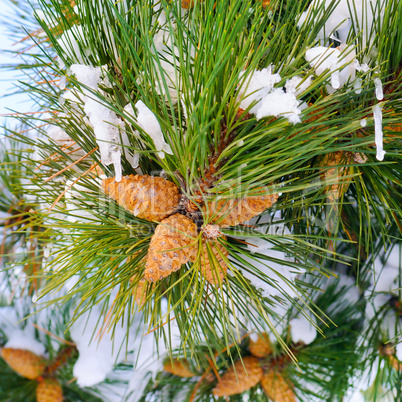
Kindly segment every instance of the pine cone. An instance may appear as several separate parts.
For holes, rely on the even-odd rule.
[[[333,167],[335,168],[326,169],[324,173],[321,174],[322,179],[332,181],[338,181],[328,187],[327,192],[327,196],[330,202],[332,203],[339,199],[346,191],[350,183],[351,178],[345,179],[341,177],[346,175],[348,171],[348,167]],[[337,151],[332,153],[326,154],[322,163],[322,166],[329,166],[346,165],[351,163],[352,158],[352,154],[348,152],[341,151]]]
[[[229,396],[245,392],[257,384],[261,379],[263,375],[263,371],[257,358],[252,356],[243,357],[243,365],[241,360],[239,360],[235,363],[234,367],[230,367],[221,377],[219,382],[213,390],[213,395],[221,397],[224,396]]]
[[[270,340],[268,334],[264,333],[263,334],[259,334],[257,339],[258,340],[254,341],[250,338],[249,347],[250,353],[256,357],[260,358],[264,358],[272,354],[272,349]]]
[[[194,7],[195,3],[195,0],[182,0],[181,3],[182,8],[185,9],[189,9],[193,7]],[[200,2],[204,0],[198,0]]]
[[[1,351],[1,356],[13,370],[19,374],[19,375],[29,379],[36,379],[41,376],[45,369],[46,364],[44,359],[30,351],[21,349],[7,348],[3,348]]]
[[[224,260],[223,256],[226,257],[230,254],[229,253],[225,246],[217,240],[206,239],[204,236],[202,239],[202,252],[198,255],[194,255],[191,259],[192,262],[199,260],[200,268],[202,274],[206,279],[210,283],[214,285],[219,285],[224,279],[225,275],[227,272],[227,266]],[[221,233],[221,236],[225,241],[227,237],[222,234]],[[213,256],[209,254],[213,253]],[[218,277],[219,274],[220,280]]]
[[[123,207],[127,210],[140,218],[152,221],[161,221],[173,213],[179,204],[180,198],[179,189],[175,184],[160,177],[154,177],[146,175],[132,175],[128,176],[124,176],[120,182],[116,182],[114,178],[107,178],[102,181],[102,187],[104,191],[111,198],[115,200]]]
[[[173,364],[169,359],[164,365],[164,370],[167,372],[180,377],[186,378],[190,378],[195,376],[196,374],[191,371],[188,361],[185,359],[181,359],[179,360],[173,360]]]
[[[152,236],[146,262],[144,275],[147,280],[152,282],[168,276],[173,272],[181,268],[182,264],[186,263],[193,257],[196,252],[196,247],[197,227],[195,223],[184,215],[179,214],[175,214],[165,219],[157,227],[153,236]]]
[[[279,194],[265,194],[265,190],[261,188],[261,193],[264,193],[264,195],[248,197],[241,199],[233,199],[235,200],[225,199],[217,201],[208,202],[206,206],[202,209],[212,217],[212,223],[216,223],[221,227],[225,227],[234,226],[244,222],[258,215],[273,205],[279,197]]]
[[[275,402],[295,402],[296,398],[292,386],[288,384],[280,373],[270,370],[265,374],[261,380],[261,385],[269,399]]]
[[[36,398],[37,402],[63,402],[63,394],[61,385],[58,380],[49,378],[42,381],[38,384],[36,391]]]

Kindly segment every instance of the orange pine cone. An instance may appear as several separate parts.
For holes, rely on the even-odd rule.
[[[224,259],[229,253],[225,246],[217,240],[203,238],[202,239],[202,252],[192,257],[190,261],[194,262],[199,261],[200,269],[202,274],[208,282],[214,285],[219,285],[224,279],[225,275],[227,272],[227,265]],[[220,237],[226,240],[226,237],[222,233]]]
[[[260,358],[264,358],[272,354],[272,349],[270,340],[268,334],[264,333],[258,335],[258,339],[254,342],[250,337],[249,347],[250,353],[256,357]]]
[[[243,357],[243,365],[241,360],[238,360],[233,367],[231,367],[221,376],[220,380],[213,390],[213,395],[221,397],[224,396],[230,396],[244,392],[248,390],[259,383],[263,375],[263,371],[257,358],[252,356]]]
[[[269,399],[275,402],[295,402],[296,398],[292,386],[286,382],[282,375],[278,372],[270,370],[265,374],[261,380],[261,385]]]
[[[146,262],[144,275],[147,280],[152,282],[168,276],[173,272],[181,268],[182,264],[187,263],[196,254],[196,249],[197,226],[194,222],[185,216],[180,214],[174,214],[161,222],[157,227],[153,236],[152,236]]]
[[[273,205],[279,197],[279,194],[266,194],[264,189],[261,189],[261,193],[264,195],[247,197],[240,199],[233,199],[235,200],[225,199],[217,201],[208,202],[206,206],[204,206],[204,212],[209,213],[212,218],[212,223],[216,223],[221,227],[225,227],[234,226],[244,222],[258,215]]]
[[[180,360],[167,361],[164,365],[164,370],[167,372],[180,377],[186,378],[190,378],[195,376],[196,374],[191,371],[188,361],[185,359],[178,359]]]
[[[152,221],[161,221],[173,213],[179,204],[180,198],[179,189],[175,184],[160,177],[154,177],[147,175],[131,175],[129,176],[124,176],[120,182],[116,182],[114,178],[107,178],[102,181],[102,188],[109,197],[115,200],[123,207],[127,210],[140,218]]]
[[[343,176],[347,175],[348,168],[344,166],[345,167],[334,167],[326,170],[321,174],[322,180],[334,181],[338,181],[328,187],[327,191],[327,195],[330,202],[334,202],[340,198],[346,191],[350,183],[351,178],[344,179]],[[337,151],[332,153],[326,154],[322,162],[322,166],[329,166],[346,165],[351,163],[352,159],[352,154],[349,152]]]
[[[61,385],[58,380],[54,379],[45,379],[38,384],[36,391],[36,398],[37,402],[63,402],[63,393]]]
[[[11,368],[21,376],[30,379],[36,379],[41,376],[45,369],[46,364],[43,358],[30,351],[21,349],[7,348],[3,348],[1,351],[1,356]]]

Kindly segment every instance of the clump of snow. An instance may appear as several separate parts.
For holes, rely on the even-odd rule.
[[[351,6],[350,0],[340,0],[335,6],[329,16],[325,21],[323,28],[318,32],[317,37],[323,44],[328,44],[330,38],[335,39],[341,43],[346,43],[348,39],[352,25],[354,25],[357,31],[361,31],[362,36],[361,39],[363,48],[369,45],[373,38],[371,34],[374,21],[382,21],[382,17],[384,9],[384,1],[370,0],[355,0]],[[333,0],[313,0],[306,11],[300,15],[297,24],[300,27],[308,20],[321,18],[324,11],[327,12],[330,7],[334,5]],[[313,10],[321,9],[318,13]]]
[[[367,120],[365,119],[361,119],[360,122],[361,127],[365,127],[367,124]]]
[[[124,129],[124,124],[118,116],[98,99],[94,99],[94,96],[89,89],[83,89],[85,97],[84,104],[85,102],[84,110],[93,128],[101,156],[101,160],[104,165],[109,165],[113,163],[115,171],[116,181],[120,181],[122,176],[121,161],[121,150],[120,141],[125,145],[129,145],[129,141]],[[79,81],[94,91],[98,90],[98,84],[102,83],[106,85],[110,85],[107,79],[102,79],[103,68],[75,64],[71,66],[71,70],[76,76]],[[137,167],[137,159],[129,154],[126,147],[124,152],[130,163],[136,165],[132,167]]]
[[[382,118],[382,105],[380,104],[376,104],[378,105],[373,106],[372,110],[373,110],[374,121],[375,127],[374,126],[375,132],[375,142],[377,151],[376,156],[376,158],[380,161],[382,161],[386,152],[383,149],[383,141]]]
[[[7,306],[0,308],[0,327],[6,336],[8,340],[4,347],[9,348],[22,349],[30,351],[38,355],[45,356],[45,346],[35,339],[35,329],[33,325],[26,324],[24,328],[18,323],[20,320],[14,307]]]
[[[289,325],[290,323],[290,330],[292,339],[294,343],[301,342],[305,344],[309,344],[314,341],[317,335],[317,331],[313,324],[316,323],[315,318],[312,314],[308,314],[308,319],[300,313],[297,317],[290,320]]]
[[[63,33],[57,41],[62,50],[66,56],[74,61],[78,61],[80,64],[84,64],[84,56],[85,49],[88,49],[88,45],[84,35],[82,26],[78,25],[74,25],[69,29],[64,31]]]
[[[323,46],[318,46],[308,49],[305,55],[306,59],[315,70],[318,75],[320,75],[329,70],[331,73],[331,87],[327,86],[328,93],[333,93],[333,91],[342,87],[349,81],[354,81],[356,71],[361,69],[359,62],[355,59],[356,55],[355,51],[342,44],[339,48],[330,48]]]
[[[243,98],[239,106],[243,109],[247,109],[254,101],[259,101],[267,95],[273,90],[275,84],[280,82],[281,78],[279,74],[272,74],[272,67],[270,66],[259,71],[255,71],[250,78],[246,89],[244,92],[240,92],[240,94]],[[255,114],[260,107],[260,103],[257,103],[254,107],[250,109],[250,113]]]
[[[76,345],[79,352],[79,357],[74,365],[73,372],[79,386],[92,386],[105,380],[107,376],[113,369],[115,364],[125,359],[125,346],[121,347],[126,337],[126,329],[118,324],[113,332],[113,340],[111,339],[112,333],[106,331],[102,332],[102,336],[96,336],[100,328],[97,326],[99,317],[101,313],[99,307],[94,307],[91,311],[85,313],[71,326],[70,331],[71,337]]]
[[[289,122],[295,124],[301,122],[300,116],[301,110],[299,107],[299,102],[296,97],[294,93],[287,93],[281,88],[275,88],[274,90],[262,99],[261,104],[256,114],[257,119],[270,116],[278,117],[282,116],[286,118]]]
[[[280,73],[273,74],[271,66],[259,71],[255,71],[243,84],[246,88],[244,91],[241,87],[238,94],[241,99],[240,106],[243,109],[247,109],[252,103],[257,102],[248,112],[255,114],[258,119],[270,116],[278,117],[283,116],[291,123],[295,124],[301,122],[300,115],[301,111],[300,106],[300,101],[296,98],[310,85],[310,80],[306,80],[302,83],[302,78],[298,77],[294,77],[286,82],[286,93],[284,88],[274,88],[275,84],[281,81]]]
[[[304,91],[308,89],[312,82],[312,77],[310,76],[303,80],[304,79],[298,76],[296,76],[286,81],[285,87],[286,91],[288,93],[293,93],[297,96],[299,97]]]
[[[374,79],[375,89],[376,98],[379,100],[382,100],[383,98],[383,88],[381,79],[377,77],[377,78]]]
[[[137,118],[137,122],[140,127],[150,136],[154,143],[156,150],[159,151],[159,157],[164,158],[164,153],[172,154],[172,151],[169,145],[165,142],[164,138],[159,122],[154,114],[142,101],[138,101],[135,105],[135,107],[138,111]]]

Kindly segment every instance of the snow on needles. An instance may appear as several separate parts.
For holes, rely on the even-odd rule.
[[[382,105],[380,104],[376,104],[378,105],[373,106],[372,110],[373,110],[374,121],[375,127],[374,126],[375,132],[375,142],[377,151],[376,156],[376,158],[380,161],[382,161],[386,152],[383,149],[383,141],[382,118]]]
[[[295,81],[291,82],[287,88],[287,92],[282,88],[274,88],[275,84],[281,81],[280,73],[272,74],[272,66],[254,72],[243,84],[246,88],[245,92],[240,89],[240,96],[241,100],[240,107],[246,110],[252,103],[257,102],[250,110],[250,113],[255,114],[258,120],[262,118],[270,116],[278,117],[283,116],[291,123],[295,124],[301,122],[300,115],[301,111],[300,106],[300,101],[297,100],[296,93],[297,95],[296,86],[298,85]]]
[[[137,120],[138,125],[151,137],[154,143],[156,150],[159,151],[159,157],[164,158],[164,153],[172,154],[172,151],[169,145],[165,142],[161,128],[159,122],[154,114],[142,101],[138,101],[135,105],[135,107],[138,111]]]
[[[93,128],[101,156],[101,162],[105,165],[113,164],[115,169],[116,181],[120,181],[122,176],[121,159],[121,148],[119,144],[121,136],[126,136],[124,129],[119,129],[123,121],[119,119],[117,115],[101,102],[101,100],[96,98],[92,91],[97,91],[99,83],[103,82],[107,85],[108,81],[102,79],[102,68],[89,66],[78,64],[71,65],[71,71],[82,84],[91,89],[82,88],[85,96],[84,103],[84,110]]]

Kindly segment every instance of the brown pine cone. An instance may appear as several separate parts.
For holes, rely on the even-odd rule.
[[[41,357],[30,351],[21,349],[7,348],[3,348],[1,351],[1,356],[11,368],[21,376],[30,379],[36,379],[43,374],[46,366],[45,360]]]
[[[322,180],[334,181],[334,184],[329,185],[327,191],[327,196],[330,202],[332,203],[338,200],[346,191],[350,183],[351,178],[344,178],[348,173],[349,169],[345,166],[341,167],[335,167],[327,169],[321,174]],[[352,161],[352,154],[349,152],[337,151],[332,153],[326,154],[323,160],[321,165],[327,167],[341,165],[349,165]]]
[[[292,385],[286,381],[280,373],[269,370],[263,377],[261,380],[261,385],[269,399],[275,402],[295,402],[296,400]]]
[[[199,263],[201,272],[208,282],[214,285],[219,285],[224,279],[228,268],[224,258],[229,255],[227,248],[217,240],[203,238],[202,239],[202,253],[197,254],[192,257],[190,261]],[[220,237],[226,240],[226,237],[222,233]],[[213,253],[213,256],[210,254]]]
[[[147,175],[131,175],[129,176],[124,176],[120,182],[116,182],[114,178],[107,178],[102,181],[102,187],[105,193],[111,198],[115,200],[123,207],[130,212],[142,219],[159,222],[173,213],[178,206],[180,199],[179,189],[175,184],[160,177],[154,177]]]
[[[249,347],[250,353],[256,357],[260,358],[264,358],[272,354],[272,349],[270,340],[268,334],[264,333],[258,335],[258,339],[254,342],[250,337]]]
[[[49,378],[42,381],[38,384],[36,391],[36,398],[37,402],[63,402],[63,393],[61,385],[58,380]]]
[[[258,215],[273,205],[279,197],[279,194],[266,194],[263,188],[260,193],[264,193],[263,195],[231,200],[229,199],[224,199],[217,201],[208,202],[206,206],[203,207],[204,213],[208,213],[212,218],[211,222],[218,224],[221,228],[238,225]]]
[[[167,361],[164,365],[164,370],[167,372],[180,377],[186,378],[190,378],[195,376],[196,374],[191,371],[188,361],[185,359],[178,359],[180,360]]]
[[[173,272],[181,268],[182,264],[186,263],[195,255],[197,248],[197,227],[195,223],[184,215],[178,214],[174,214],[161,222],[157,227],[153,236],[152,236],[146,262],[144,275],[147,280],[153,282],[168,276]]]
[[[221,376],[220,380],[213,390],[213,395],[221,397],[224,396],[230,396],[244,392],[255,386],[261,379],[263,375],[263,371],[257,358],[252,356],[243,357],[243,365],[241,360],[238,360],[233,367],[231,367]]]

